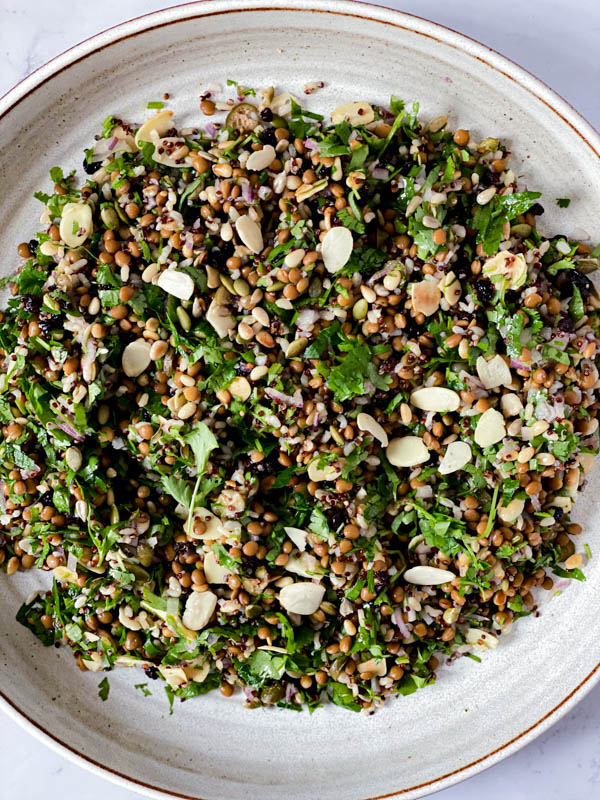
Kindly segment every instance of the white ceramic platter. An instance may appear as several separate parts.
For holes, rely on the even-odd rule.
[[[548,727],[584,695],[599,676],[600,642],[594,622],[600,611],[600,558],[587,565],[587,583],[573,585],[543,606],[539,619],[528,618],[480,665],[466,659],[441,672],[437,685],[392,703],[372,717],[356,715],[333,706],[312,714],[244,709],[238,696],[228,700],[215,693],[177,706],[171,718],[161,684],[153,683],[154,695],[146,699],[132,686],[146,677],[126,671],[110,674],[111,695],[104,704],[97,696],[98,675],[80,673],[69,653],[45,648],[13,620],[18,605],[43,579],[33,572],[0,581],[0,686],[5,710],[42,740],[97,772],[153,796],[219,800],[272,800],[279,799],[360,800],[387,796],[416,798],[466,777],[508,755]],[[524,71],[483,46],[439,26],[408,15],[356,3],[296,0],[229,2],[214,0],[159,12],[119,26],[84,43],[41,68],[0,101],[0,163],[3,275],[17,267],[16,244],[34,234],[40,207],[31,194],[48,183],[48,169],[55,164],[80,168],[83,150],[107,113],[140,123],[147,116],[146,103],[170,92],[179,125],[200,122],[199,95],[204,87],[234,78],[249,86],[275,85],[301,95],[304,82],[323,79],[326,88],[310,97],[311,106],[324,111],[352,98],[384,102],[392,92],[410,101],[419,99],[425,118],[449,111],[453,125],[471,129],[476,137],[500,136],[518,156],[515,169],[527,185],[544,188],[547,230],[553,229],[556,197],[571,197],[571,206],[560,214],[568,230],[580,225],[600,240],[600,137],[567,104]],[[575,514],[596,553],[599,516],[594,501],[600,482],[595,473]]]

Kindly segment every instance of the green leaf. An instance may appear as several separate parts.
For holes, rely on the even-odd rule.
[[[341,323],[336,319],[331,325],[321,330],[313,342],[308,346],[304,352],[304,358],[313,359],[320,358],[323,353],[331,347],[331,342],[341,329]]]
[[[70,511],[70,494],[69,489],[63,486],[57,486],[53,492],[53,504],[57,511],[62,514],[68,514]]]
[[[365,226],[362,220],[358,219],[349,212],[347,208],[343,208],[337,212],[337,216],[345,227],[358,234],[364,234],[365,230]]]
[[[341,363],[333,368],[329,373],[327,381],[328,386],[334,393],[337,401],[342,402],[364,393],[364,381],[370,361],[371,356],[369,347],[363,343],[351,344],[351,348],[342,359]]]
[[[28,260],[14,279],[17,285],[19,294],[29,294],[35,296],[41,296],[43,292],[43,288],[48,276],[46,272],[36,268],[32,260]]]
[[[194,429],[184,437],[184,441],[189,445],[194,454],[196,462],[196,467],[198,474],[203,473],[205,469],[211,452],[219,446],[217,440],[212,432],[204,422],[199,422],[194,424]]]
[[[64,180],[63,171],[60,167],[52,167],[50,170],[50,178],[52,182],[56,184],[60,184]]]
[[[556,275],[559,270],[568,269],[574,269],[575,265],[571,258],[564,258],[547,266],[546,270],[549,275]]]
[[[146,683],[138,683],[140,684],[135,684],[134,687],[135,688],[141,691],[145,697],[153,695],[152,694],[152,692],[147,688],[148,684]]]
[[[542,347],[542,354],[543,358],[552,361],[566,365],[570,365],[570,359],[567,353],[550,344],[544,344]]]
[[[278,654],[271,654],[267,651],[259,650],[255,650],[253,654],[246,661],[238,662],[237,669],[238,676],[250,686],[260,688],[264,686],[267,681],[278,680],[282,677],[285,670],[286,661],[286,657]]]
[[[202,175],[194,180],[186,186],[185,190],[181,194],[179,200],[179,209],[181,210],[183,206],[185,199],[193,193],[197,188],[203,184],[204,179]]]
[[[161,476],[161,484],[164,490],[176,500],[180,504],[189,510],[191,508],[192,494],[193,491],[188,482],[173,475]]]
[[[493,199],[494,205],[497,209],[500,209],[504,216],[509,220],[527,212],[536,202],[541,195],[540,192],[525,191],[523,192],[503,195],[501,196],[495,195]]]
[[[331,699],[333,703],[337,705],[355,712],[360,712],[361,708],[360,704],[357,703],[349,687],[342,683],[336,682],[331,682],[330,686],[331,690]]]
[[[98,694],[102,701],[106,701],[109,695],[110,689],[108,678],[104,677],[100,682],[98,686]]]
[[[561,208],[565,208],[569,207],[570,203],[571,202],[569,198],[556,198],[556,204]]]

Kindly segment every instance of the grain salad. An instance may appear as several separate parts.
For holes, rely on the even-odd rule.
[[[36,567],[52,577],[19,609],[17,619],[47,645],[70,647],[81,670],[109,671],[118,666],[139,667],[147,677],[135,686],[148,694],[163,686],[171,703],[217,689],[247,705],[313,709],[328,701],[355,711],[374,711],[389,695],[406,695],[433,682],[440,666],[494,649],[519,618],[536,612],[542,590],[558,592],[572,579],[581,580],[590,549],[578,543],[581,527],[568,516],[599,448],[597,350],[600,300],[593,281],[600,254],[583,230],[549,236],[542,231],[540,193],[522,186],[501,140],[450,129],[446,114],[424,122],[396,96],[384,108],[362,100],[343,103],[326,118],[303,107],[287,92],[254,91],[234,83],[235,99],[211,91],[201,97],[204,127],[181,129],[163,101],[149,103],[149,119],[136,125],[109,115],[84,158],[85,179],[51,169],[52,191],[35,193],[43,205],[38,234],[17,248],[22,263],[6,282],[11,296],[0,316],[0,563],[8,575]],[[110,682],[102,676],[98,694],[106,700]],[[543,200],[564,208],[569,199]]]

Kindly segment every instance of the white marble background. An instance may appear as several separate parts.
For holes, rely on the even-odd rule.
[[[386,0],[388,5],[435,20],[488,44],[536,74],[580,110],[593,125],[600,129],[600,60],[597,55],[600,41],[600,3],[596,0],[534,0],[516,0]],[[593,800],[600,797],[600,685],[571,713],[540,738],[509,759],[466,782],[433,795],[438,800],[538,800]],[[122,21],[164,7],[170,0],[73,0],[0,0],[0,95],[47,60],[85,38]],[[57,796],[90,800],[132,800],[139,795],[92,775],[59,756],[29,736],[8,718],[0,717],[0,800],[46,800]]]

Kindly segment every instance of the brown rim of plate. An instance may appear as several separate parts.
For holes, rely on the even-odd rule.
[[[431,34],[400,24],[358,13],[322,9],[288,8],[281,6],[260,6],[253,8],[233,8],[221,11],[193,14],[147,26],[140,30],[125,34],[93,49],[53,72],[16,100],[0,114],[0,120],[25,99],[57,75],[90,56],[118,43],[156,29],[189,21],[200,17],[219,16],[227,14],[272,11],[319,13],[367,20],[407,31],[444,44],[458,50],[459,46],[437,38]],[[554,707],[534,723],[508,741],[475,760],[431,780],[364,800],[381,800],[431,787],[435,784],[461,774],[505,750],[535,730],[538,736],[544,729],[536,730],[560,710],[585,686],[588,692],[600,678],[600,661],[588,675]],[[0,689],[0,707],[7,711],[6,705],[14,711],[14,720],[20,724],[24,721],[33,727],[53,744],[66,751],[65,755],[116,778],[121,781],[158,793],[183,800],[206,800],[200,796],[183,794],[136,779],[97,761],[67,744],[47,730],[21,710]],[[377,6],[364,0],[354,0],[357,4],[371,8],[379,8],[428,23],[461,37],[494,54],[526,74],[553,94],[588,124],[595,133],[595,128],[567,101],[531,72],[497,51],[473,38],[440,23],[433,22],[417,15],[383,6]],[[173,6],[137,16],[102,31],[67,49],[36,69],[0,97],[0,103],[11,94],[23,83],[40,71],[45,69],[58,59],[103,34],[117,30],[124,25],[177,8]],[[574,131],[599,159],[600,153],[574,124],[531,88],[524,86],[512,75],[477,54],[466,53],[470,56],[503,75],[533,95]],[[194,0],[184,6],[201,6],[205,0]],[[568,709],[564,710],[552,723],[557,721]]]

